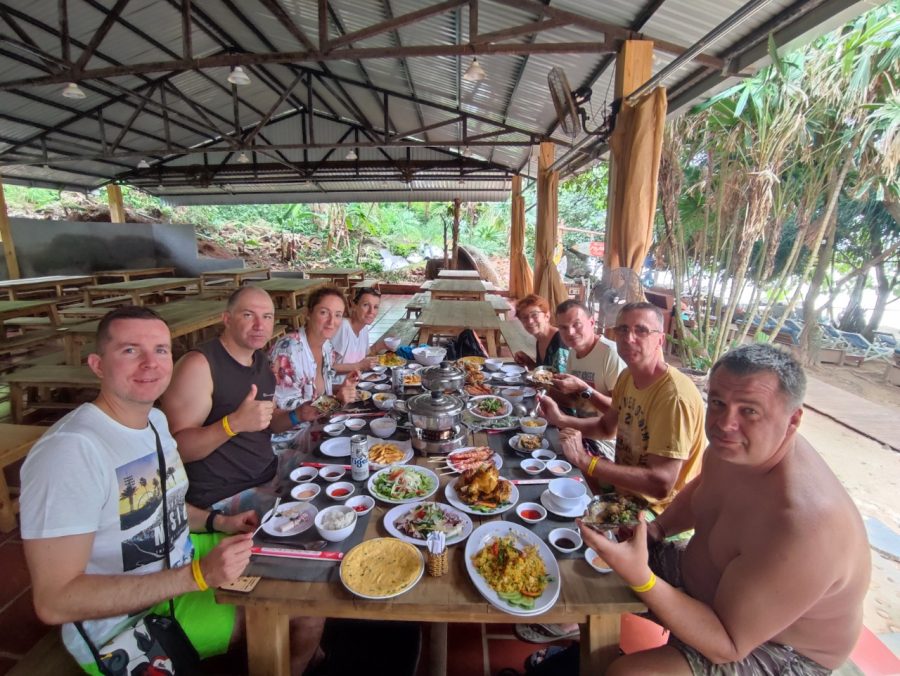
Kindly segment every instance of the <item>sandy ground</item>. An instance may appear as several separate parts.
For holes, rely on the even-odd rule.
[[[892,406],[900,410],[900,386],[885,384],[884,377],[886,365],[885,361],[870,361],[860,366],[840,366],[828,364],[824,364],[808,369],[810,374],[834,386],[851,392],[871,401],[888,406]]]
[[[831,419],[806,408],[800,430],[819,452],[842,482],[856,503],[863,517],[873,516],[896,533],[900,533],[900,454],[856,433]],[[864,624],[876,634],[900,633],[900,562],[883,555],[872,549],[872,578],[864,609]],[[836,536],[835,548],[841,544]],[[862,391],[855,391],[861,396],[866,396]],[[891,403],[882,399],[883,404]]]

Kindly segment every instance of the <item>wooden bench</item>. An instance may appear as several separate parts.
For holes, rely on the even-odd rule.
[[[511,356],[520,351],[524,352],[533,358],[536,352],[536,343],[534,337],[529,334],[518,320],[513,320],[500,322],[501,327],[500,330],[503,341],[509,350]]]
[[[12,421],[20,425],[24,420],[26,415],[41,409],[62,409],[69,410],[76,407],[81,402],[75,401],[51,401],[48,395],[55,390],[70,389],[78,391],[99,389],[99,380],[87,365],[74,366],[41,365],[22,368],[0,377],[0,382],[8,383]]]
[[[53,628],[43,637],[7,672],[7,676],[33,676],[37,675],[70,676],[83,676],[84,673],[66,649],[62,642],[59,628]]]
[[[355,289],[366,288],[372,288],[380,291],[380,281],[373,279],[364,279],[351,285],[351,288],[355,290]]]
[[[18,500],[11,497],[9,487],[5,479],[4,470],[25,457],[33,445],[42,435],[46,431],[46,427],[0,423],[0,531],[7,533],[16,528],[15,514],[19,511]]]
[[[425,305],[426,305],[430,302],[431,296],[430,292],[425,291],[416,293],[405,306],[406,312],[406,319],[409,319],[414,316],[418,317]]]
[[[511,311],[511,307],[507,300],[500,296],[495,294],[487,294],[484,299],[491,304],[499,318],[506,320],[507,318],[507,313]]]

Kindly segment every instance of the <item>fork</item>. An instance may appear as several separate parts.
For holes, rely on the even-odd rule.
[[[272,519],[276,515],[277,509],[282,501],[282,497],[277,497],[272,508],[267,517],[262,520],[259,525],[253,533],[253,537],[255,537],[265,523]]]

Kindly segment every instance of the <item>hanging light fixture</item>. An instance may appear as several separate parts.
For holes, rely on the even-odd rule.
[[[247,153],[242,151],[239,155],[237,159],[237,162],[243,164],[247,164],[251,162],[251,160]]]
[[[345,158],[346,159],[352,161],[354,161],[358,159],[358,155],[355,150],[356,149],[351,149],[347,154]]]
[[[486,73],[477,60],[477,58],[473,58],[473,59],[465,73],[463,74],[462,79],[473,82],[478,82],[483,81],[486,77]]]
[[[85,99],[87,94],[79,87],[77,83],[69,82],[62,91],[62,96],[66,98],[75,99]]]
[[[150,164],[148,163],[146,159],[142,158],[137,165],[138,170],[139,169],[146,169],[150,168]]]
[[[229,83],[239,86],[248,85],[251,81],[249,77],[240,65],[233,67],[227,79]]]

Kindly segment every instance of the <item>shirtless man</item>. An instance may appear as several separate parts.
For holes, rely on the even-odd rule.
[[[701,472],[654,523],[639,523],[631,540],[614,544],[581,524],[585,543],[595,549],[634,590],[672,635],[667,646],[618,658],[607,674],[826,674],[844,664],[859,635],[862,622],[862,606],[871,573],[869,548],[862,520],[850,496],[808,441],[797,434],[806,382],[802,368],[792,356],[772,346],[758,344],[739,347],[718,360],[711,373],[705,428],[709,441]],[[683,552],[663,538],[694,528],[695,534]]]

